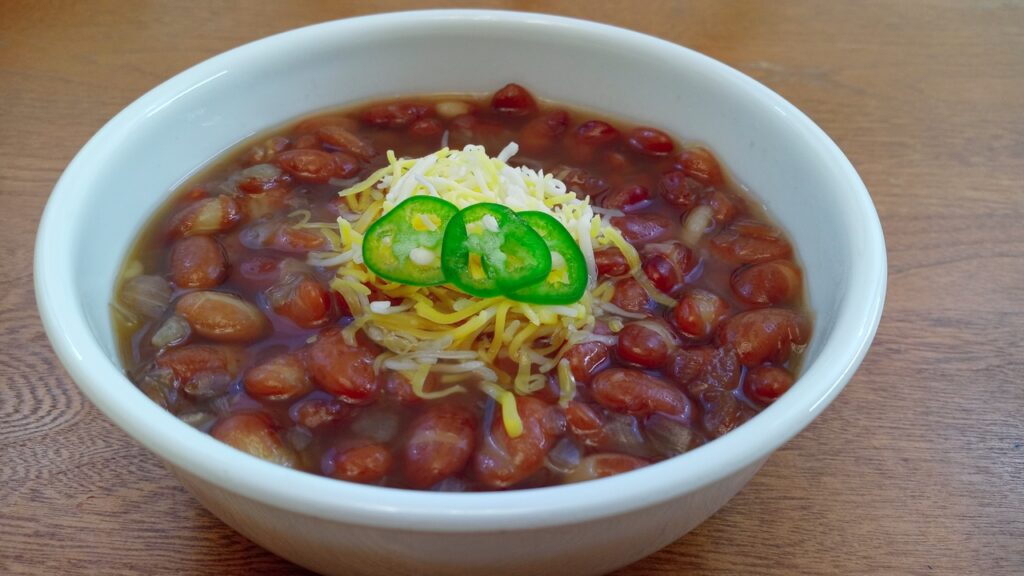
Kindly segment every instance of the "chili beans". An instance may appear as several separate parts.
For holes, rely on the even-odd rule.
[[[488,97],[405,98],[304,119],[279,133],[263,135],[187,185],[143,235],[125,267],[113,307],[127,373],[147,397],[218,440],[262,459],[341,481],[435,491],[469,491],[535,487],[605,478],[683,454],[740,426],[795,386],[801,352],[811,337],[802,272],[788,238],[729,179],[718,159],[704,146],[683,146],[660,126],[629,126],[592,113],[545,103],[519,84],[508,84]],[[580,243],[597,274],[581,302],[549,307],[509,304],[499,347],[492,329],[505,300],[478,310],[479,300],[440,284],[427,289],[375,281],[361,265],[361,239],[386,203],[388,189],[338,196],[387,164],[389,149],[399,158],[419,158],[447,146],[483,145],[492,157],[514,140],[520,147],[508,163],[541,170],[593,208],[595,233]],[[494,323],[474,332],[442,322],[469,312],[478,319],[494,313]],[[611,224],[632,248],[599,232]]]

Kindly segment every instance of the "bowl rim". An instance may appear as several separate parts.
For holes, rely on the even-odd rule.
[[[109,419],[165,461],[222,488],[275,507],[326,520],[395,529],[436,532],[500,531],[557,526],[602,518],[651,507],[696,490],[760,462],[804,428],[836,397],[862,361],[878,327],[886,292],[887,260],[881,225],[868,192],[853,166],[832,140],[801,111],[762,84],[723,63],[685,47],[635,31],[579,19],[525,12],[456,9],[394,12],[330,21],[279,33],[218,54],[170,78],[131,103],[106,124],[79,151],[59,179],[47,203],[37,234],[34,265],[35,293],[44,328],[58,357],[76,384]],[[342,36],[346,30],[388,29],[441,23],[461,25],[484,22],[511,27],[549,26],[563,33],[618,43],[628,50],[642,50],[678,59],[701,73],[714,74],[752,98],[762,100],[786,117],[801,137],[815,144],[816,161],[825,162],[847,190],[844,198],[856,221],[858,250],[832,332],[815,361],[806,367],[800,381],[814,379],[821,386],[796,388],[747,423],[711,443],[687,453],[626,474],[577,484],[503,492],[443,493],[367,486],[339,481],[270,464],[221,443],[187,425],[146,398],[99,347],[72,287],[73,217],[83,198],[77,191],[96,165],[109,159],[108,145],[155,109],[249,58],[293,44],[302,45]],[[847,343],[838,342],[840,334],[849,336]],[[109,385],[111,378],[120,379],[119,386]]]

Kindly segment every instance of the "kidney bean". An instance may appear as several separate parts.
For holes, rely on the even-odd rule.
[[[603,478],[637,469],[649,464],[648,461],[630,455],[610,453],[594,454],[584,457],[573,471],[566,475],[564,479],[566,483],[572,483]]]
[[[362,167],[358,158],[352,154],[347,152],[336,152],[332,153],[335,164],[335,177],[342,179],[349,179],[357,176]]]
[[[657,412],[689,418],[692,408],[689,400],[680,390],[669,383],[639,370],[630,368],[610,368],[599,373],[594,379],[590,387],[594,400],[608,409],[635,416],[645,416]]]
[[[670,137],[662,131],[648,127],[636,127],[631,130],[627,141],[630,147],[634,150],[644,155],[660,157],[670,154],[674,148],[674,143]]]
[[[625,239],[635,246],[667,239],[670,235],[673,224],[672,218],[658,213],[645,213],[643,214],[629,214],[611,218],[610,223],[620,231]]]
[[[692,289],[684,293],[672,311],[671,315],[672,323],[683,337],[692,341],[702,341],[711,337],[723,319],[727,316],[729,311],[728,306],[723,299],[710,291],[699,289]]]
[[[224,232],[232,228],[241,220],[242,212],[237,202],[229,196],[225,195],[200,200],[191,204],[173,216],[170,222],[170,234],[172,238],[178,238],[186,236],[214,234]]]
[[[752,367],[768,362],[782,364],[788,357],[793,345],[804,345],[809,339],[809,328],[806,320],[797,313],[791,310],[775,308],[766,308],[742,312],[733,316],[723,323],[718,331],[718,339],[721,344],[733,347],[739,355],[740,362],[745,366]]]
[[[662,197],[666,202],[680,211],[685,213],[698,203],[700,190],[682,171],[672,171],[662,175],[659,181],[659,189]]]
[[[176,313],[187,321],[195,333],[204,338],[221,342],[243,343],[257,340],[266,335],[270,326],[268,320],[256,306],[233,294],[211,291],[199,291],[184,295],[177,302],[175,308]]]
[[[473,414],[464,408],[449,404],[435,404],[413,421],[409,428],[410,434],[403,451],[403,468],[406,479],[413,488],[427,488],[461,471],[466,465],[472,455],[474,449],[477,424]]]
[[[634,278],[630,277],[619,280],[615,283],[615,290],[611,299],[611,303],[620,308],[629,312],[639,313],[648,311],[651,304],[651,300],[647,290]]]
[[[771,404],[792,387],[795,380],[794,376],[784,368],[773,366],[758,366],[750,369],[744,379],[744,392],[748,398],[763,405]]]
[[[274,312],[288,319],[300,328],[310,329],[324,327],[338,317],[338,311],[330,291],[319,281],[309,274],[283,271],[281,280],[266,291],[267,303]]]
[[[669,352],[676,344],[669,339],[669,331],[667,327],[662,330],[658,330],[653,327],[654,321],[640,321],[626,324],[618,334],[617,351],[618,356],[621,360],[644,367],[653,369],[661,366],[667,361]]]
[[[604,198],[602,203],[605,208],[620,210],[626,213],[636,212],[649,206],[652,202],[652,195],[647,187],[640,185],[633,184],[618,188],[610,193]]]
[[[767,306],[778,304],[791,299],[798,293],[801,285],[801,276],[800,271],[792,262],[784,260],[776,260],[768,262],[741,267],[732,274],[730,282],[733,291],[739,299],[749,304]]]
[[[239,237],[241,242],[245,247],[255,250],[270,248],[289,253],[307,253],[313,251],[325,251],[332,247],[327,237],[315,228],[303,228],[292,226],[280,221],[271,221],[269,222],[262,222],[248,227],[242,231]]]
[[[495,121],[470,114],[455,117],[449,124],[449,147],[453,149],[459,149],[469,144],[476,144],[483,145],[489,150],[501,150],[509,140],[505,127],[501,124]]]
[[[340,329],[330,328],[321,333],[308,352],[308,368],[316,384],[322,389],[336,396],[346,403],[358,405],[372,403],[379,394],[379,385],[372,367],[376,352],[359,344],[351,345],[345,342]]]
[[[598,120],[591,120],[581,124],[575,131],[576,139],[579,143],[591,146],[600,146],[611,143],[620,137],[620,132],[615,128],[606,122]]]
[[[568,112],[558,109],[533,119],[528,122],[522,129],[519,136],[518,143],[522,151],[529,154],[537,154],[548,150],[555,142],[568,129],[569,117]]]
[[[625,257],[618,248],[612,247],[601,250],[595,251],[594,255],[598,274],[604,276],[622,276],[628,274],[630,270],[628,263]]]
[[[675,165],[688,177],[704,185],[715,187],[720,186],[724,181],[723,173],[718,161],[712,153],[703,147],[685,148],[675,159]]]
[[[793,253],[791,246],[778,230],[768,225],[750,221],[737,221],[717,234],[711,239],[711,251],[716,257],[730,262],[741,263],[758,263],[788,257]]]
[[[295,467],[297,463],[297,458],[295,454],[282,440],[269,416],[264,414],[247,412],[231,415],[217,422],[213,427],[210,432],[213,437],[237,449],[264,460],[289,467]]]
[[[707,346],[696,348],[685,348],[677,350],[671,354],[663,370],[674,382],[693,394],[707,387],[713,387],[732,390],[738,386],[742,370],[737,354],[731,347],[715,348]]]
[[[607,367],[610,362],[610,353],[607,345],[602,342],[593,341],[576,344],[567,351],[564,358],[568,360],[571,373],[576,381],[585,383],[589,382],[596,373]]]
[[[309,133],[307,134],[299,134],[293,141],[291,147],[292,150],[314,150],[321,151],[321,141],[315,134]]]
[[[366,484],[378,482],[387,474],[393,464],[393,458],[387,447],[381,444],[366,444],[364,445],[336,451],[325,467],[325,473],[334,478],[347,481]]]
[[[163,315],[170,301],[172,292],[171,287],[166,280],[158,276],[152,275],[139,275],[125,281],[118,297],[128,310],[149,318],[158,318]]]
[[[325,184],[334,176],[337,169],[334,159],[329,153],[321,150],[305,149],[295,149],[277,154],[276,163],[286,171],[301,182]]]
[[[667,245],[649,246],[645,247],[642,268],[645,274],[660,291],[673,296],[679,292],[685,285],[687,275],[697,266],[698,260],[691,249],[679,242],[673,241]]]
[[[319,128],[316,133],[321,142],[328,147],[350,153],[363,161],[367,161],[373,158],[377,154],[372,144],[341,126],[333,125]]]
[[[537,107],[536,103],[532,95],[523,87],[514,83],[510,83],[497,91],[493,96],[491,100],[491,107],[494,111],[511,116],[526,116],[536,111]]]
[[[718,226],[724,226],[730,223],[740,211],[743,205],[742,200],[729,193],[721,190],[715,189],[707,196],[707,205],[711,208],[713,219]]]
[[[309,398],[301,401],[293,405],[289,411],[290,415],[295,422],[309,429],[314,429],[327,424],[335,423],[345,420],[351,415],[353,408],[333,398]]]
[[[244,376],[243,381],[246,392],[251,396],[271,400],[290,400],[308,393],[312,388],[307,376],[304,363],[297,355],[288,353],[274,357],[249,369]]]
[[[228,277],[228,267],[227,256],[221,244],[215,239],[209,236],[189,236],[177,241],[171,248],[169,271],[172,282],[180,288],[212,288],[221,284]]]
[[[389,370],[381,374],[380,378],[382,381],[381,387],[384,396],[395,400],[400,404],[412,406],[421,404],[425,401],[414,393],[409,379],[401,373]],[[432,381],[435,376],[435,373],[429,373],[423,389],[428,389],[427,383]]]
[[[377,105],[370,108],[362,115],[363,122],[372,126],[380,128],[404,128],[419,120],[433,114],[430,106],[418,103],[405,102]]]
[[[750,418],[751,412],[742,405],[732,392],[719,388],[707,387],[695,396],[703,411],[702,423],[711,438],[717,438],[736,428]]]
[[[157,356],[155,363],[157,367],[170,369],[179,385],[185,385],[199,374],[221,373],[232,379],[238,374],[247,356],[243,349],[232,346],[195,344],[169,349],[162,352]]]
[[[510,438],[505,430],[502,419],[499,414],[494,418],[490,429],[483,439],[473,458],[473,470],[476,477],[481,484],[490,489],[498,489],[510,487],[526,479],[542,467],[545,456],[555,442],[555,436],[550,433],[545,425],[545,417],[550,407],[542,401],[531,397],[517,397],[517,409],[524,428],[522,434],[515,438]]]

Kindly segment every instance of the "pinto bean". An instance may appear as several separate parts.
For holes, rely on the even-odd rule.
[[[522,151],[529,154],[538,154],[547,151],[568,128],[569,118],[568,111],[557,109],[531,120],[523,127],[520,133],[518,142]]]
[[[679,242],[672,241],[666,245],[649,245],[645,247],[642,268],[645,274],[660,291],[670,295],[675,295],[684,287],[687,276],[698,265],[698,258],[691,249]]]
[[[267,215],[272,214],[281,210],[285,207],[287,199],[290,193],[287,189],[281,188],[275,188],[259,193],[247,194],[238,198],[239,203],[242,211],[246,217],[247,221],[255,220]]]
[[[662,372],[678,385],[682,386],[691,393],[696,393],[706,387],[712,387],[733,390],[738,386],[742,370],[736,351],[729,347],[715,348],[707,346],[696,348],[682,348],[672,353]]]
[[[644,155],[660,157],[670,154],[674,148],[674,143],[670,137],[660,130],[648,127],[636,127],[630,131],[627,141],[631,149]]]
[[[169,228],[171,238],[178,238],[195,235],[206,235],[224,232],[231,229],[241,220],[242,212],[238,204],[232,197],[225,195],[198,200],[177,213],[171,218]]]
[[[572,483],[603,478],[637,469],[649,464],[649,462],[637,457],[623,454],[607,453],[595,454],[584,457],[573,471],[566,475],[564,479],[566,483]]]
[[[576,139],[579,143],[590,146],[601,146],[612,142],[620,138],[621,134],[618,130],[606,122],[598,120],[590,120],[579,125],[575,132]]]
[[[657,330],[655,321],[640,321],[626,324],[618,334],[617,351],[619,358],[626,362],[653,369],[662,366],[668,358],[669,351],[676,346],[671,339],[670,333],[667,327]]]
[[[614,217],[610,219],[611,224],[619,230],[627,241],[635,246],[667,239],[670,235],[673,224],[672,219],[665,215],[657,213],[645,213],[641,214],[630,214]]]
[[[602,435],[604,423],[598,414],[589,405],[576,401],[572,401],[567,408],[565,414],[568,429],[575,435],[588,444],[593,445],[593,441],[598,440]]]
[[[645,186],[634,184],[630,184],[616,189],[609,193],[603,200],[602,205],[606,208],[618,210],[628,213],[639,211],[649,206],[652,202],[653,198],[649,189]]]
[[[695,395],[703,411],[702,422],[710,437],[715,438],[719,437],[734,429],[749,419],[754,411],[744,407],[731,391],[712,387],[707,387]]]
[[[704,185],[715,187],[720,186],[724,181],[722,169],[716,157],[708,150],[702,147],[691,147],[683,150],[675,159],[675,165],[688,177]]]
[[[728,262],[741,263],[757,263],[789,257],[792,252],[791,246],[778,230],[768,225],[750,221],[737,221],[714,236],[711,240],[710,249],[715,256]]]
[[[376,151],[371,143],[363,139],[341,126],[336,125],[320,127],[316,133],[318,138],[327,146],[331,148],[350,153],[355,156],[364,161],[370,160],[376,155]]]
[[[609,365],[610,361],[610,352],[608,346],[602,342],[593,341],[576,344],[566,351],[564,358],[568,360],[571,373],[576,381],[586,383],[590,381],[594,375]]]
[[[209,236],[189,236],[177,241],[172,247],[170,255],[170,276],[175,285],[181,288],[199,288],[204,289],[219,286],[228,276],[228,262],[226,253],[220,243],[215,239]]]
[[[324,425],[343,421],[349,417],[354,409],[346,404],[334,398],[318,398],[314,397],[299,401],[290,408],[289,412],[293,421],[309,429],[314,429]]]
[[[269,416],[262,413],[241,413],[228,416],[215,424],[210,433],[215,438],[237,449],[267,461],[289,467],[295,467],[297,463],[297,458],[295,454],[282,440]]]
[[[802,316],[791,310],[775,308],[767,308],[742,312],[733,316],[723,323],[718,331],[718,339],[721,344],[733,347],[739,355],[740,362],[745,366],[752,367],[768,362],[782,364],[788,357],[793,345],[803,345],[808,341],[810,329],[807,322]]]
[[[647,291],[635,278],[629,277],[615,282],[615,290],[611,300],[611,303],[626,311],[636,313],[648,311],[651,304],[651,300]]]
[[[749,370],[744,379],[744,392],[748,398],[763,405],[770,404],[776,400],[784,393],[791,388],[795,380],[794,376],[790,372],[783,368],[775,366],[757,366]]]
[[[324,184],[328,182],[334,176],[337,169],[334,158],[328,152],[312,149],[294,149],[278,154],[275,160],[278,165],[301,182]]]
[[[474,450],[477,424],[473,414],[464,408],[449,404],[438,404],[430,407],[427,412],[420,415],[410,426],[409,438],[405,445],[403,453],[403,468],[406,479],[413,488],[427,488],[464,469]]]
[[[295,354],[282,354],[255,366],[247,371],[243,379],[244,386],[247,393],[254,397],[270,400],[288,400],[296,398],[310,392],[312,387],[307,376],[305,366],[301,359]]]
[[[175,307],[176,313],[187,321],[195,333],[205,338],[221,342],[243,343],[258,340],[266,334],[269,328],[269,322],[260,310],[256,306],[233,294],[211,291],[200,291],[187,294],[179,299]]]
[[[157,367],[170,369],[179,385],[185,385],[195,377],[202,374],[222,374],[229,380],[234,378],[239,372],[245,361],[246,355],[245,351],[241,348],[233,346],[194,344],[167,349],[157,356],[155,363]]]
[[[287,318],[298,327],[308,329],[324,327],[338,317],[339,311],[329,289],[310,274],[292,272],[283,270],[281,280],[266,291],[267,303],[275,313]]]
[[[625,257],[619,249],[614,247],[596,251],[594,254],[598,274],[604,276],[622,276],[628,274],[630,270],[629,265]]]
[[[611,410],[636,416],[644,416],[658,412],[679,416],[685,419],[689,418],[692,408],[690,402],[683,392],[669,383],[639,370],[630,368],[610,368],[599,373],[594,379],[591,385],[591,392],[595,401]]]
[[[119,299],[128,310],[149,318],[158,318],[163,315],[170,301],[172,292],[171,287],[166,280],[158,276],[152,275],[139,275],[131,278],[124,282],[119,295]]]
[[[330,328],[322,332],[309,349],[308,356],[308,368],[315,382],[321,389],[334,395],[346,403],[359,405],[373,402],[379,393],[379,385],[372,367],[376,352],[359,344],[351,345],[345,342],[340,329]]]
[[[400,102],[373,106],[362,115],[362,121],[368,125],[380,128],[404,128],[419,120],[432,114],[432,107],[425,104],[410,102]]]
[[[728,306],[723,299],[710,291],[699,289],[691,289],[682,296],[672,311],[671,316],[673,324],[681,336],[692,341],[700,341],[708,339],[712,336],[722,320],[727,316],[729,311]]]
[[[508,116],[526,116],[536,111],[537,107],[536,102],[530,92],[523,87],[514,83],[510,83],[500,89],[492,96],[491,103],[492,110]]]
[[[366,484],[378,482],[386,475],[392,466],[393,458],[387,447],[381,444],[373,443],[336,451],[329,460],[324,472],[331,477],[341,480]]]
[[[274,136],[251,148],[246,157],[245,165],[254,165],[273,161],[277,154],[285,150],[288,146],[289,140],[282,136]]]
[[[659,189],[662,197],[666,202],[680,211],[685,212],[691,209],[699,201],[699,188],[692,180],[688,179],[682,171],[672,171],[662,175],[659,181]]]
[[[609,185],[607,181],[598,176],[580,168],[567,168],[560,178],[566,185],[567,190],[584,196],[595,197],[601,195],[609,189]]]
[[[797,294],[801,286],[801,272],[792,262],[784,260],[775,260],[768,262],[741,267],[732,274],[730,282],[733,291],[739,299],[749,304],[765,306],[775,305],[789,300]]]
[[[476,477],[485,487],[492,489],[506,488],[519,483],[540,469],[547,453],[554,444],[555,437],[545,424],[546,415],[550,407],[541,400],[530,397],[518,397],[517,402],[517,409],[523,425],[523,433],[515,438],[510,438],[504,427],[502,418],[496,417],[473,458],[473,470]]]

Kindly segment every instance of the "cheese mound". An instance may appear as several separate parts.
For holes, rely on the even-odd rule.
[[[667,304],[674,301],[657,292],[642,273],[638,253],[589,203],[589,198],[578,196],[552,175],[524,167],[511,167],[507,162],[519,148],[512,142],[496,158],[489,157],[482,146],[468,145],[462,151],[445,149],[420,158],[397,158],[392,150],[386,155],[390,163],[361,182],[338,192],[346,208],[335,225],[308,223],[308,217],[299,225],[320,228],[334,245],[334,251],[310,253],[309,264],[337,268],[331,287],[342,295],[355,318],[342,332],[351,344],[359,330],[385,350],[376,360],[375,369],[387,368],[403,373],[418,396],[431,400],[463,392],[473,385],[499,403],[506,431],[513,438],[522,433],[515,397],[533,393],[547,386],[549,374],[554,374],[559,384],[560,402],[564,407],[575,397],[575,383],[564,355],[574,344],[594,340],[614,343],[615,336],[594,333],[599,319],[614,332],[623,326],[619,317],[632,317],[609,302],[615,290],[610,280],[598,285],[594,250],[614,246],[624,253],[632,273],[660,301]],[[477,298],[448,285],[422,287],[390,282],[378,277],[362,263],[362,239],[371,223],[409,197],[420,195],[436,196],[463,208],[481,202],[499,203],[516,211],[541,210],[561,222],[580,246],[588,267],[588,291],[578,302],[568,305],[527,304],[503,297]]]

